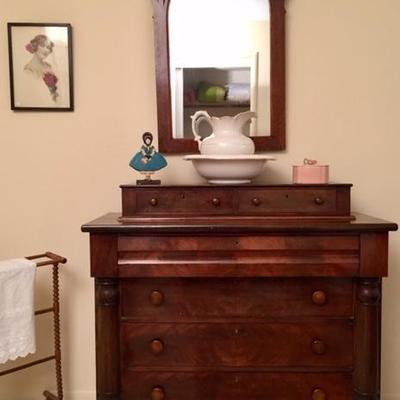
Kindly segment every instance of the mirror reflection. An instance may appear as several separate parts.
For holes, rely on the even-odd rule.
[[[169,45],[173,134],[173,138],[193,138],[190,116],[199,110],[206,110],[211,116],[235,115],[244,111],[254,111],[258,115],[243,129],[246,134],[252,136],[270,136],[270,23],[269,0],[185,0],[171,0],[169,10]],[[201,137],[211,134],[211,126],[204,121],[198,126]]]

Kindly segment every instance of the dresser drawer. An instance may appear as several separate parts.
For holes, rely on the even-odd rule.
[[[298,277],[317,276],[353,276],[359,272],[360,262],[360,238],[356,235],[311,235],[307,236],[291,235],[232,235],[226,236],[214,234],[196,236],[180,235],[129,236],[119,235],[118,240],[118,273],[120,278],[134,278],[157,277],[161,278],[174,277],[220,278],[227,276],[239,278],[252,277],[271,277],[294,276]]]
[[[351,317],[353,313],[353,281],[349,278],[295,278],[213,279],[197,279],[193,278],[170,279],[127,279],[121,280],[121,315],[123,319],[142,321],[157,321],[214,320],[220,318],[237,318],[264,319],[297,317]]]
[[[280,215],[313,216],[333,216],[350,217],[350,185],[281,185],[259,186],[193,186],[189,187],[165,186],[152,187],[129,185],[122,185],[122,218],[150,216],[167,218],[182,215],[193,217],[212,215],[229,216],[262,215],[276,217]]]
[[[238,190],[238,209],[240,214],[257,214],[268,215],[285,214],[308,215],[345,215],[347,211],[338,206],[336,190],[328,189],[310,189],[306,190],[298,188],[282,189],[278,188],[267,192],[261,189],[247,190]]]
[[[218,323],[209,324],[199,323],[146,323],[122,324],[121,337],[123,364],[129,368],[140,366],[153,367],[189,367],[193,366],[204,367],[317,367],[335,367],[350,368],[352,364],[353,336],[352,323],[348,320],[339,320],[330,322],[284,323]]]
[[[147,215],[151,214],[158,215],[166,215],[188,213],[195,211],[199,214],[208,215],[228,214],[233,212],[233,198],[230,192],[211,187],[208,191],[182,190],[171,190],[167,191],[153,190],[148,189],[140,192],[135,198],[135,204],[131,204],[130,209],[134,207],[133,214],[142,215]]]
[[[184,372],[134,372],[124,369],[122,377],[122,400],[149,400],[153,399],[190,400],[200,399],[205,400],[320,400],[353,400],[352,385],[352,378],[350,374],[330,373],[275,373],[217,372],[213,373],[203,372],[196,373]]]
[[[148,255],[158,254],[160,258],[155,260],[160,262],[173,256],[177,257],[175,253],[183,253],[178,260],[190,260],[184,256],[199,255],[194,261],[213,261],[220,252],[228,257],[239,256],[250,258],[253,253],[255,257],[265,256],[286,257],[282,260],[287,260],[291,256],[301,256],[313,261],[313,256],[323,256],[327,258],[331,256],[359,256],[360,242],[359,236],[354,234],[340,236],[333,234],[299,235],[294,234],[290,235],[275,234],[261,235],[254,234],[232,235],[220,235],[210,232],[206,235],[189,235],[181,234],[142,236],[138,235],[126,236],[121,234],[118,238],[118,251],[121,259],[125,253],[139,260],[140,255],[145,261]],[[239,263],[240,259],[230,260]]]

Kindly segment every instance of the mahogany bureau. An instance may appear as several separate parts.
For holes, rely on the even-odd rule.
[[[82,231],[90,233],[91,271],[96,287],[96,343],[97,399],[103,400],[380,400],[381,279],[388,273],[388,232],[398,228],[395,224],[350,212],[350,185],[291,185],[223,187],[199,186],[175,186],[147,187],[122,185],[122,214],[109,214],[83,226]]]

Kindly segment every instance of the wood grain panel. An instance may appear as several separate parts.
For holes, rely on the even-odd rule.
[[[323,321],[308,323],[216,323],[212,324],[196,323],[122,323],[121,328],[121,338],[123,365],[128,368],[141,367],[163,367],[168,369],[172,365],[176,368],[193,366],[210,367],[325,367],[350,368],[352,364],[352,353],[353,345],[351,320],[330,321],[329,326]],[[164,349],[160,354],[154,355],[150,347],[151,341],[161,341]]]
[[[197,373],[151,372],[142,373],[125,370],[123,375],[122,382],[123,387],[122,400],[146,400],[151,399],[150,393],[154,387],[161,387],[166,399],[181,400],[192,400],[197,399],[214,400],[313,400],[313,392],[319,390],[326,394],[326,397],[315,397],[314,399],[345,400],[352,400],[352,379],[350,374],[328,373],[254,373],[238,372],[234,373],[212,372]]]
[[[361,258],[360,275],[364,277],[386,277],[388,274],[388,233],[369,233],[367,234],[362,234],[360,240],[361,249],[360,250]]]
[[[121,280],[121,314],[123,319],[129,319],[139,321],[171,321],[199,320],[208,321],[220,318],[251,319],[255,320],[260,319],[318,317],[343,317],[347,318],[353,316],[353,284],[352,279],[307,278],[291,279],[274,278],[266,279],[168,279],[127,279]],[[155,307],[151,302],[149,297],[155,291],[162,293],[163,302]],[[318,305],[313,302],[313,294],[318,292],[325,295],[323,304]]]
[[[205,278],[221,278],[226,276],[240,278],[265,277],[348,277],[358,275],[358,270],[359,264],[353,260],[344,260],[340,263],[329,263],[325,262],[315,263],[306,262],[302,263],[295,259],[294,261],[285,263],[259,264],[254,263],[250,264],[235,262],[198,264],[190,263],[175,263],[167,262],[154,264],[146,263],[128,263],[120,265],[119,272],[119,278],[138,278],[161,277],[165,278],[176,277],[183,277],[190,278],[194,277]]]
[[[314,236],[302,236],[298,235],[276,236],[271,235],[261,236],[250,235],[242,236],[225,236],[209,235],[205,236],[169,235],[167,236],[120,236],[118,240],[118,249],[120,252],[133,251],[141,252],[152,251],[214,251],[218,250],[223,251],[237,250],[248,251],[260,250],[265,251],[270,251],[279,250],[287,252],[296,250],[301,251],[342,251],[359,251],[359,239],[358,235],[346,236],[322,235]]]
[[[247,215],[250,214],[260,214],[264,215],[273,214],[292,214],[301,215],[306,214],[313,215],[317,215],[321,214],[326,215],[335,214],[344,215],[343,210],[337,209],[336,196],[336,191],[327,189],[299,190],[292,190],[278,189],[267,191],[260,189],[247,190],[239,191],[238,201],[239,213]]]
[[[117,235],[95,234],[90,234],[90,247],[91,269],[91,277],[116,277],[118,272],[117,267]]]
[[[244,216],[249,215],[272,216],[319,216],[350,216],[350,187],[338,185],[278,185],[265,187],[253,186],[231,187],[200,186],[194,187],[166,187],[162,186],[157,188],[141,187],[125,185],[122,189],[122,216],[127,217],[168,217],[182,215],[197,217],[207,215],[231,215]]]
[[[200,215],[229,214],[233,213],[233,202],[234,198],[231,192],[225,190],[211,189],[206,191],[186,190],[171,190],[167,191],[153,190],[149,189],[140,193],[136,198],[136,207],[133,214],[144,215],[186,214],[191,212],[195,212]]]
[[[127,237],[123,236],[118,239],[119,257],[119,277],[222,277],[226,276],[241,277],[274,276],[353,276],[359,273],[359,240],[357,236],[236,236],[231,237],[215,236],[204,236],[194,237],[178,236],[162,237],[158,236],[146,237]]]

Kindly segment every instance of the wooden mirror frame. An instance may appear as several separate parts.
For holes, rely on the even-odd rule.
[[[173,138],[171,101],[169,47],[168,11],[171,0],[152,0],[154,9],[154,29],[155,51],[156,80],[158,126],[158,140],[160,152],[168,154],[191,153],[198,153],[198,144],[193,139]],[[285,98],[285,0],[269,0],[270,8],[270,97],[271,135],[267,136],[252,137],[256,147],[256,151],[265,151],[284,150],[286,129],[285,122],[285,113],[286,109]]]

